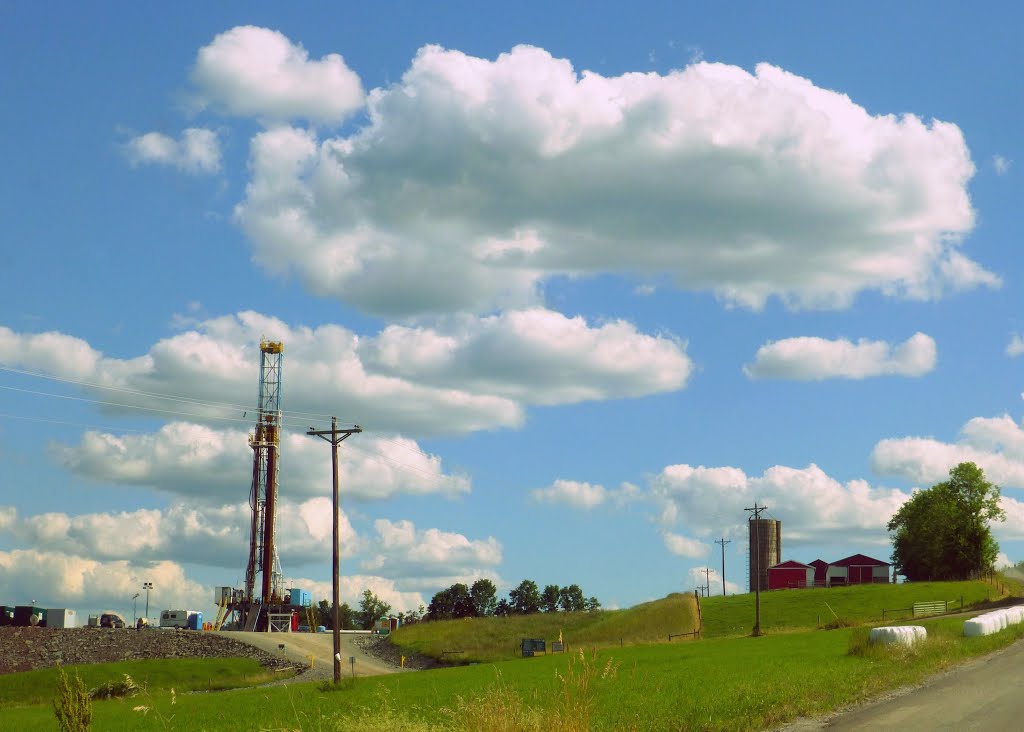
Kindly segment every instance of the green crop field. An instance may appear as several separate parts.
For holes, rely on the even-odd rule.
[[[915,621],[928,627],[928,640],[912,648],[866,645],[867,627],[815,630],[817,593],[793,591],[767,594],[772,612],[789,611],[813,618],[804,628],[782,624],[760,639],[742,636],[656,644],[638,635],[634,646],[611,643],[615,633],[661,623],[683,611],[685,595],[641,605],[632,620],[629,611],[590,614],[590,619],[573,630],[607,644],[598,650],[502,661],[347,681],[340,688],[305,683],[213,693],[187,693],[177,674],[201,680],[205,661],[188,670],[167,660],[165,673],[134,697],[94,702],[94,729],[267,730],[343,730],[347,732],[449,730],[561,731],[691,729],[757,731],[801,716],[818,715],[906,684],[1024,637],[1024,623],[983,638],[963,638],[960,616]],[[924,599],[941,599],[952,592],[985,592],[959,583],[930,585],[875,586],[845,595],[846,603],[832,600],[853,588],[833,592],[827,601],[840,615],[876,617],[892,597],[907,605],[922,592],[940,593]],[[23,684],[20,691],[0,686],[0,696],[11,701],[2,714],[5,726],[15,729],[57,729],[53,711],[34,689],[31,701]],[[743,597],[722,599],[717,616],[744,618]],[[120,665],[85,667],[92,678],[122,673]],[[705,622],[716,615],[713,601],[702,602]],[[40,678],[31,687],[46,685]]]

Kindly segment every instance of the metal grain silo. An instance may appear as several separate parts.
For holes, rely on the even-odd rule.
[[[749,565],[750,569],[749,584],[750,591],[768,589],[768,568],[777,564],[781,563],[781,522],[774,519],[750,519],[749,524]]]

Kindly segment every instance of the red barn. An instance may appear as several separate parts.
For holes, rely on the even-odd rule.
[[[814,578],[814,587],[827,587],[827,575],[828,563],[820,559],[816,559],[809,564],[815,569]]]
[[[795,588],[814,587],[815,571],[814,567],[796,561],[790,560],[768,568],[768,590]]]
[[[847,585],[867,583],[888,583],[890,564],[861,554],[856,554],[829,564],[827,571],[827,581],[829,586],[846,584]]]

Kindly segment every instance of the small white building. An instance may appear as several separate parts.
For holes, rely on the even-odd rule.
[[[48,628],[73,628],[80,627],[76,610],[64,608],[62,609],[46,609],[46,623]]]

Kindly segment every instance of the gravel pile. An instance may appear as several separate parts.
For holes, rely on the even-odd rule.
[[[77,628],[68,629],[29,627],[0,627],[0,674],[4,674],[52,667],[59,663],[66,665],[114,662],[118,661],[155,658],[203,658],[242,657],[255,659],[270,670],[294,666],[291,662],[220,634],[207,632],[142,629]]]
[[[388,637],[383,635],[369,634],[369,635],[352,636],[353,643],[364,652],[396,668],[400,667],[403,651],[389,642]],[[436,668],[442,665],[434,659],[405,651],[406,658],[405,663],[405,668],[419,670]]]

